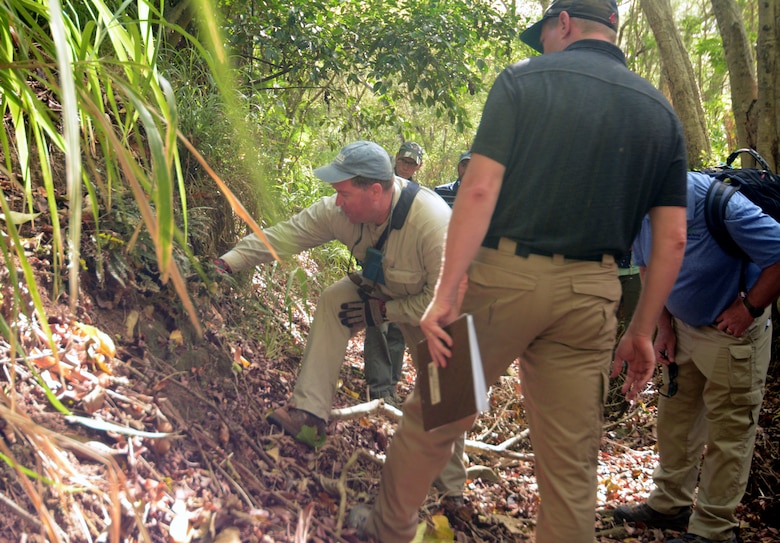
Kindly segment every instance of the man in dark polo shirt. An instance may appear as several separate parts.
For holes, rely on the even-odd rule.
[[[594,513],[597,493],[597,470],[603,411],[616,330],[616,310],[621,291],[615,259],[628,251],[646,213],[651,217],[654,239],[643,295],[616,351],[616,370],[628,369],[623,390],[630,401],[642,391],[656,369],[651,336],[682,262],[686,238],[686,149],[680,122],[663,95],[648,82],[628,70],[623,53],[615,45],[619,19],[615,0],[554,0],[540,21],[522,33],[521,40],[546,54],[506,67],[491,88],[473,144],[471,161],[459,189],[447,235],[443,265],[433,298],[421,322],[433,359],[440,366],[447,366],[451,339],[442,328],[463,312],[473,313],[487,384],[495,382],[515,359],[520,358],[524,400],[533,448],[540,501],[535,538],[538,543],[592,543],[595,537]],[[370,511],[355,508],[351,522],[384,543],[408,542],[414,537],[419,508],[431,482],[451,457],[453,441],[473,425],[473,416],[425,433],[422,426],[420,391],[414,390],[404,405],[404,415],[389,449],[377,500]],[[465,277],[469,282],[464,296],[460,287]]]

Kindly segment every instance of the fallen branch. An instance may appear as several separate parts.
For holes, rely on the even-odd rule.
[[[400,420],[402,416],[402,411],[388,404],[382,399],[373,400],[349,407],[334,409],[330,410],[330,419],[349,419],[379,411],[396,421]]]
[[[494,448],[498,451],[503,451],[514,445],[518,442],[528,437],[529,433],[529,429],[526,429],[508,439],[503,442]]]
[[[0,491],[0,501],[8,507],[19,516],[37,530],[40,530],[41,524],[38,519],[22,508]]]
[[[336,483],[340,498],[339,509],[339,514],[336,527],[336,534],[340,537],[343,526],[344,518],[346,511],[347,496],[346,487],[346,478],[352,466],[356,464],[358,460],[362,457],[374,462],[383,463],[371,453],[363,449],[356,449],[353,453],[345,465],[339,478]],[[383,402],[383,400],[373,400]]]
[[[503,444],[496,446],[477,441],[470,440],[466,440],[465,445],[465,451],[470,452],[490,453],[500,456],[529,462],[534,460],[534,453],[521,453],[507,450],[502,448]]]
[[[641,402],[637,402],[635,408],[631,411],[627,413],[621,418],[613,422],[603,425],[603,430],[606,431],[611,429],[615,427],[621,426],[627,421],[633,418],[641,411],[646,409],[645,405]],[[654,418],[651,423],[652,424],[656,423]]]
[[[330,415],[331,419],[348,419],[366,415],[371,413],[380,411],[397,421],[401,418],[402,412],[396,408],[388,404],[381,398],[353,406],[344,408],[332,409]],[[506,450],[529,435],[527,429],[498,445],[491,445],[479,441],[467,440],[465,443],[465,449],[471,452],[490,453],[505,457],[526,461],[533,461],[535,455]]]

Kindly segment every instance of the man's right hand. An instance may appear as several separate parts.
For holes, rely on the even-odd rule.
[[[217,273],[220,274],[232,274],[232,270],[225,260],[221,258],[216,258],[212,262]]]

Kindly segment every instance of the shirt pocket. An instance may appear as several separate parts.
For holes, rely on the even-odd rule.
[[[387,268],[384,270],[385,282],[385,286],[389,294],[394,298],[403,297],[420,294],[424,289],[426,282],[426,276],[424,272],[420,270],[410,270],[395,268]]]

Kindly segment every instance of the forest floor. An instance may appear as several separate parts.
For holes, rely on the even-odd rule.
[[[165,287],[152,296],[130,288],[97,288],[94,278],[84,274],[84,293],[72,313],[63,294],[55,303],[45,298],[52,285],[51,264],[40,250],[30,250],[30,262],[41,289],[57,353],[53,355],[44,324],[33,318],[18,318],[12,346],[0,337],[0,416],[0,543],[57,541],[80,542],[358,542],[344,520],[352,505],[371,501],[377,489],[382,462],[400,413],[379,402],[367,403],[362,367],[362,340],[358,336],[349,346],[326,445],[315,451],[285,435],[266,421],[266,413],[284,404],[293,390],[312,306],[301,301],[291,313],[285,304],[286,276],[269,282],[257,275],[248,286],[262,303],[246,303],[247,290],[224,281],[209,293],[199,280],[190,283],[204,333],[200,339]],[[526,430],[520,380],[512,370],[491,388],[491,409],[480,417],[469,435],[466,508],[446,513],[433,490],[419,512],[425,541],[534,542],[534,520],[538,507],[533,457]],[[652,473],[657,459],[654,426],[656,388],[649,388],[639,403],[629,406],[611,392],[600,456],[598,507],[595,518],[600,543],[663,541],[674,533],[613,525],[611,512],[617,505],[646,498],[652,487]],[[764,402],[749,487],[738,513],[742,543],[780,542],[780,511],[776,494],[780,469],[780,381],[771,379]],[[8,324],[17,318],[7,265],[0,267],[0,311]],[[416,380],[411,360],[407,360],[399,395],[408,394]],[[22,236],[32,244],[42,240],[34,225],[26,225]],[[313,278],[317,273],[303,257],[300,263]],[[262,321],[277,324],[263,330]]]

